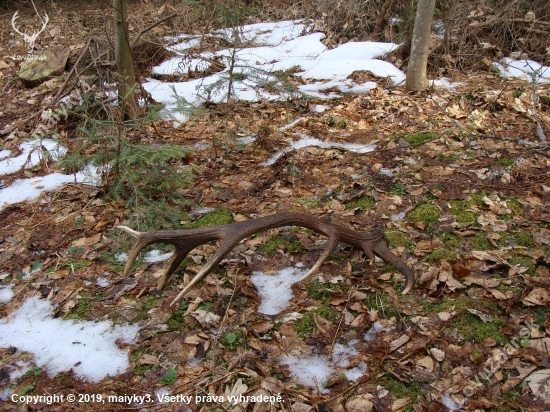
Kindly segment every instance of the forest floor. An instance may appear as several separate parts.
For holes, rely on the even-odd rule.
[[[48,406],[43,402],[28,408],[51,410],[200,410],[263,411],[510,410],[544,411],[550,406],[550,321],[550,150],[537,134],[537,115],[548,138],[550,134],[550,84],[537,84],[538,112],[533,112],[533,85],[523,80],[504,78],[492,72],[453,73],[452,80],[463,84],[453,89],[433,88],[421,93],[407,93],[403,86],[388,88],[382,83],[369,93],[328,100],[218,104],[204,116],[174,128],[166,121],[131,131],[143,143],[165,142],[202,148],[186,159],[197,175],[185,194],[195,205],[215,209],[197,220],[209,224],[239,221],[280,211],[296,211],[364,231],[382,228],[394,252],[416,270],[417,282],[411,293],[402,296],[403,277],[396,269],[379,261],[370,266],[363,255],[342,245],[322,267],[318,279],[293,286],[293,298],[281,314],[272,316],[257,312],[261,299],[251,280],[252,271],[275,272],[300,263],[311,265],[322,251],[324,237],[303,229],[269,230],[238,245],[228,257],[175,311],[168,305],[216,247],[210,244],[196,249],[164,292],[156,292],[156,282],[164,262],[143,263],[124,279],[122,263],[114,257],[129,247],[115,227],[125,222],[128,211],[121,202],[107,202],[93,186],[69,184],[34,201],[13,204],[0,211],[0,282],[12,288],[14,297],[0,305],[0,318],[6,318],[32,295],[52,301],[60,318],[138,323],[140,330],[133,344],[120,344],[129,351],[130,367],[125,373],[92,383],[78,378],[70,371],[51,376],[37,367],[12,381],[10,365],[32,360],[31,354],[8,347],[0,348],[0,389],[31,395],[78,394],[109,396],[150,395],[145,404],[118,402],[102,403],[90,398]],[[19,63],[2,57],[2,126],[36,113],[46,95],[55,93],[62,80],[47,89],[27,89],[13,81]],[[270,166],[261,166],[273,153],[286,148],[300,133],[329,142],[377,145],[371,153],[359,154],[337,148],[307,147],[287,152]],[[337,356],[333,349],[351,344],[348,359],[329,367],[329,380],[304,385],[285,358],[310,359],[309,373]],[[89,29],[74,26],[63,35],[51,34],[59,44],[85,44]],[[6,186],[18,178],[50,174],[55,165],[41,165],[2,177]],[[282,396],[278,403],[231,403],[215,396]],[[29,137],[31,125],[2,143],[2,149],[12,149]],[[2,15],[1,39],[10,37],[10,13]],[[157,394],[191,396],[190,402],[162,401]],[[345,371],[367,365],[359,379],[347,379]],[[260,137],[246,144],[236,138],[256,133]],[[93,13],[70,24],[93,24]],[[322,114],[310,110],[319,103],[328,107]],[[5,56],[15,53],[3,40]],[[287,129],[279,130],[298,118],[304,119]],[[97,277],[108,279],[108,286],[100,286]],[[3,408],[18,408],[8,401]]]

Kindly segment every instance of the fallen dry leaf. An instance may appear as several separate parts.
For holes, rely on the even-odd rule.
[[[524,297],[522,301],[525,305],[529,306],[538,305],[542,306],[547,304],[550,300],[550,294],[547,289],[541,288],[535,288],[525,297]]]

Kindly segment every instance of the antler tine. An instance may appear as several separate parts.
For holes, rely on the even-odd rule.
[[[230,251],[245,237],[247,237],[246,229],[244,226],[241,231],[237,229],[235,233],[227,236],[223,241],[219,248],[210,258],[203,267],[187,285],[185,286],[171,303],[170,306],[174,306],[180,302],[184,296],[218,264],[222,261],[225,255]]]
[[[299,280],[301,281],[305,281],[316,272],[335,249],[339,242],[339,237],[338,232],[334,230],[330,230],[329,239],[328,239],[326,248],[312,268]]]
[[[129,253],[127,262],[124,271],[123,276],[126,277],[129,273],[133,264],[137,258],[142,249],[155,242],[150,239],[142,238],[145,233],[136,231],[126,226],[117,226],[117,228],[127,233],[134,239],[134,243]]]
[[[157,284],[157,290],[163,290],[167,283],[171,274],[173,274],[188,254],[194,247],[189,247],[191,248],[187,248],[179,250],[177,248],[174,254],[170,260],[163,274],[159,280]]]

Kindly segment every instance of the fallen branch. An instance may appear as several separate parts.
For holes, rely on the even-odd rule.
[[[177,13],[173,13],[169,15],[168,15],[152,24],[144,29],[141,30],[136,37],[132,42],[130,46],[132,48],[136,45],[141,36],[145,33],[149,31],[158,25],[172,18],[177,16]]]

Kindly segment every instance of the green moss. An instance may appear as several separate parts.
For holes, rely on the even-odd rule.
[[[341,288],[340,284],[334,283],[322,283],[317,280],[309,281],[305,286],[308,293],[308,297],[315,300],[326,300],[331,298],[336,290],[338,290]]]
[[[496,289],[501,292],[505,294],[506,292],[511,291],[514,293],[519,293],[523,291],[524,289],[520,287],[512,285],[505,285],[501,283]]]
[[[518,246],[521,246],[529,248],[533,248],[537,245],[535,245],[532,233],[525,231],[517,231],[519,232],[514,232],[512,235],[516,242]]]
[[[298,337],[303,338],[308,338],[312,335],[315,326],[313,314],[315,313],[331,322],[335,322],[338,317],[338,313],[335,309],[327,305],[323,305],[319,307],[314,309],[307,313],[298,321],[294,322],[293,326],[297,333]]]
[[[263,252],[270,255],[274,255],[278,249],[282,249],[287,252],[297,252],[302,250],[302,246],[298,238],[293,238],[290,240],[286,239],[281,235],[276,235],[268,240],[262,245],[260,245],[258,249]]]
[[[382,318],[388,319],[394,317],[399,318],[400,313],[398,309],[394,305],[390,303],[385,294],[374,293],[370,293],[366,299],[362,301],[365,306],[369,308],[378,310],[378,311]]]
[[[536,324],[540,326],[540,325],[544,325],[547,319],[550,315],[550,306],[547,305],[542,307],[538,307],[534,315],[534,319]]]
[[[447,249],[452,250],[459,248],[465,241],[465,239],[461,237],[451,233],[445,233],[441,234],[440,239],[445,245]]]
[[[459,296],[455,299],[447,297],[443,297],[442,301],[436,305],[431,306],[431,311],[437,313],[445,311],[453,307],[456,312],[464,311],[470,308],[475,308],[486,311],[492,314],[496,314],[500,312],[498,305],[492,301],[475,299],[468,296]]]
[[[421,203],[415,207],[412,211],[408,213],[407,217],[407,221],[412,222],[423,222],[427,226],[435,222],[439,219],[441,213],[439,209],[435,205],[427,203]]]
[[[345,129],[348,125],[348,119],[344,117],[331,114],[328,118],[326,122],[329,127],[333,127],[341,129]]]
[[[375,205],[376,203],[375,199],[369,196],[362,196],[345,204],[347,210],[348,209],[353,209],[360,208],[362,212],[363,211],[372,209]]]
[[[502,158],[495,161],[495,165],[499,165],[504,167],[508,167],[514,164],[515,161],[510,159],[504,158]]]
[[[508,261],[511,266],[518,265],[525,267],[529,269],[528,273],[533,275],[535,267],[535,264],[532,258],[524,256],[519,256],[513,252],[511,254],[516,255],[508,260]]]
[[[406,194],[407,192],[406,186],[402,184],[397,184],[390,189],[390,194],[395,195],[402,196]]]
[[[308,209],[313,209],[319,206],[320,202],[320,200],[314,197],[303,197],[299,199],[296,200]]]
[[[473,237],[467,238],[468,240],[467,241],[470,245],[472,250],[491,250],[494,248],[487,238],[486,237],[483,232],[477,232]]]
[[[65,318],[68,319],[72,319],[87,320],[92,312],[93,308],[92,303],[93,299],[95,298],[92,293],[86,292],[82,292],[78,295],[79,297],[77,303],[69,312]]]
[[[522,216],[524,215],[524,211],[523,206],[515,197],[511,197],[510,199],[506,200],[506,203],[508,207],[515,215]]]
[[[449,203],[451,204],[451,208],[449,212],[455,217],[458,223],[476,223],[479,216],[479,214],[469,210],[467,210],[471,207],[472,203],[471,201],[463,201],[453,200]]]
[[[184,300],[177,309],[173,310],[167,322],[167,326],[170,331],[181,330],[185,327],[184,317],[185,313],[188,307],[188,302]]]
[[[233,223],[234,221],[232,214],[228,211],[223,209],[217,209],[213,211],[205,214],[199,219],[184,226],[185,229],[199,228],[203,227],[223,225]]]
[[[238,347],[246,347],[246,337],[241,329],[237,329],[233,331],[229,331],[224,334],[220,340],[223,346],[229,349],[234,350]]]
[[[427,261],[430,262],[445,260],[451,260],[456,258],[456,252],[442,248],[438,248],[440,249],[436,249],[429,254],[426,258]]]
[[[463,314],[450,325],[451,328],[456,328],[459,334],[463,336],[466,342],[482,342],[488,338],[494,339],[498,344],[503,345],[508,343],[508,338],[500,331],[499,326],[505,323],[505,322],[497,318],[490,322],[485,323],[477,316],[467,312]],[[477,307],[477,305],[471,307]]]
[[[422,388],[419,383],[412,379],[409,379],[407,383],[402,382],[389,375],[385,375],[380,382],[380,385],[384,386],[387,390],[391,392],[396,398],[401,399],[407,397],[411,399],[414,404],[418,396],[422,392]]]
[[[143,376],[147,370],[156,369],[159,367],[155,365],[143,364],[139,364],[139,359],[146,353],[150,352],[150,348],[141,348],[133,351],[130,357],[130,361],[135,366],[133,371],[135,374]]]
[[[433,159],[437,161],[453,162],[457,160],[457,156],[455,155],[447,155],[439,154]]]
[[[156,296],[149,296],[144,299],[145,301],[142,305],[140,309],[138,311],[134,320],[136,322],[138,322],[146,319],[147,317],[147,312],[155,307],[160,297]]]
[[[385,230],[384,233],[389,243],[392,248],[403,247],[409,250],[414,250],[415,243],[408,237],[408,235],[402,232],[394,230]]]
[[[410,144],[420,144],[426,141],[437,137],[439,135],[435,133],[412,133],[404,136],[404,140]]]

